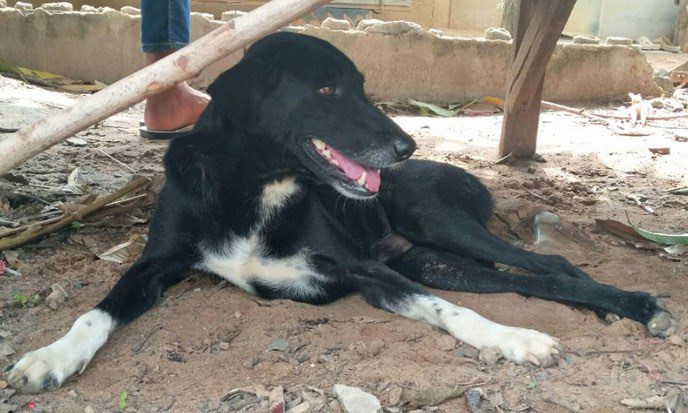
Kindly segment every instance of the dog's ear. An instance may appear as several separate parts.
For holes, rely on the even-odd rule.
[[[224,115],[231,119],[242,121],[248,120],[251,115],[255,115],[260,104],[278,84],[279,78],[272,62],[260,57],[253,56],[249,58],[244,58],[237,64],[220,75],[207,89],[213,101],[222,111]]]

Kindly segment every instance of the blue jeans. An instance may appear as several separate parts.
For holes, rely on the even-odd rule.
[[[161,52],[179,49],[189,44],[190,40],[190,0],[141,0],[141,37],[142,47],[144,52]]]

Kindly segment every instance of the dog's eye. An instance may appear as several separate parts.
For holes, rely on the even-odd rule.
[[[337,93],[337,89],[333,86],[326,86],[321,88],[317,91],[322,95],[327,96],[332,96],[336,94]]]

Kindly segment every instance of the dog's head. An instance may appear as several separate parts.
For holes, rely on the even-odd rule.
[[[364,91],[364,79],[351,60],[326,41],[309,36],[284,32],[271,35],[255,43],[238,64],[218,77],[208,90],[225,117],[257,139],[269,139],[265,144],[266,151],[270,149],[269,143],[276,143],[280,151],[275,157],[284,157],[283,151],[289,154],[292,160],[348,197],[365,198],[374,196],[380,188],[380,170],[410,157],[417,147],[413,139],[368,100]]]

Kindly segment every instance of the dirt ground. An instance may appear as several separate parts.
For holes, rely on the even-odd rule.
[[[412,411],[417,392],[432,386],[479,387],[494,408],[481,411],[530,412],[624,412],[623,399],[663,396],[688,387],[688,257],[668,257],[664,251],[639,248],[597,228],[594,219],[614,219],[654,230],[685,233],[688,228],[688,196],[670,195],[667,190],[688,184],[687,120],[657,121],[640,130],[648,136],[624,136],[582,117],[562,112],[545,112],[542,117],[538,151],[545,161],[495,165],[501,121],[500,115],[439,118],[396,116],[395,120],[419,141],[418,157],[445,161],[472,171],[494,191],[499,217],[492,225],[501,237],[534,249],[528,217],[538,209],[553,211],[564,221],[555,247],[601,282],[632,290],[644,290],[660,295],[680,322],[678,333],[666,340],[650,337],[643,326],[625,319],[608,325],[589,311],[514,294],[481,295],[436,291],[442,298],[473,309],[497,322],[540,330],[559,338],[568,353],[558,366],[545,369],[506,362],[483,363],[471,346],[445,339],[448,335],[428,325],[373,309],[356,296],[320,308],[286,301],[265,302],[199,273],[169,290],[161,304],[115,334],[81,375],[69,381],[57,392],[34,396],[12,395],[7,402],[26,410],[54,412],[114,411],[169,412],[227,412],[247,404],[242,411],[269,411],[265,404],[249,399],[221,401],[232,389],[257,386],[269,390],[282,385],[290,407],[309,399],[317,412],[339,411],[330,391],[335,383],[357,386],[377,396],[389,411]],[[23,273],[22,277],[0,276],[0,338],[17,352],[0,361],[4,364],[63,335],[76,317],[102,299],[128,265],[100,259],[95,255],[146,231],[152,204],[118,218],[83,222],[40,241],[15,250],[12,268]],[[159,174],[166,144],[142,140],[136,134],[143,107],[139,105],[77,135],[86,145],[59,144],[0,179],[0,204],[7,203],[0,216],[9,221],[46,211],[44,204],[72,201],[78,197],[66,189],[68,175],[78,166],[87,193],[109,193],[129,181],[133,171],[146,175]],[[70,103],[75,96],[44,90],[0,77],[0,128],[15,128]],[[49,309],[42,301],[54,283],[61,283],[70,296],[58,310]],[[459,397],[423,411],[468,412],[464,397]],[[644,195],[654,214],[625,199],[631,193]],[[17,292],[29,297],[40,292],[41,303],[18,304]],[[285,351],[266,351],[278,338],[289,342]],[[617,103],[598,110],[620,114],[623,104]],[[670,147],[669,155],[654,155],[648,148]],[[10,393],[0,380],[0,403]],[[688,103],[688,95],[678,94],[675,104]],[[125,391],[126,401],[118,407]]]

